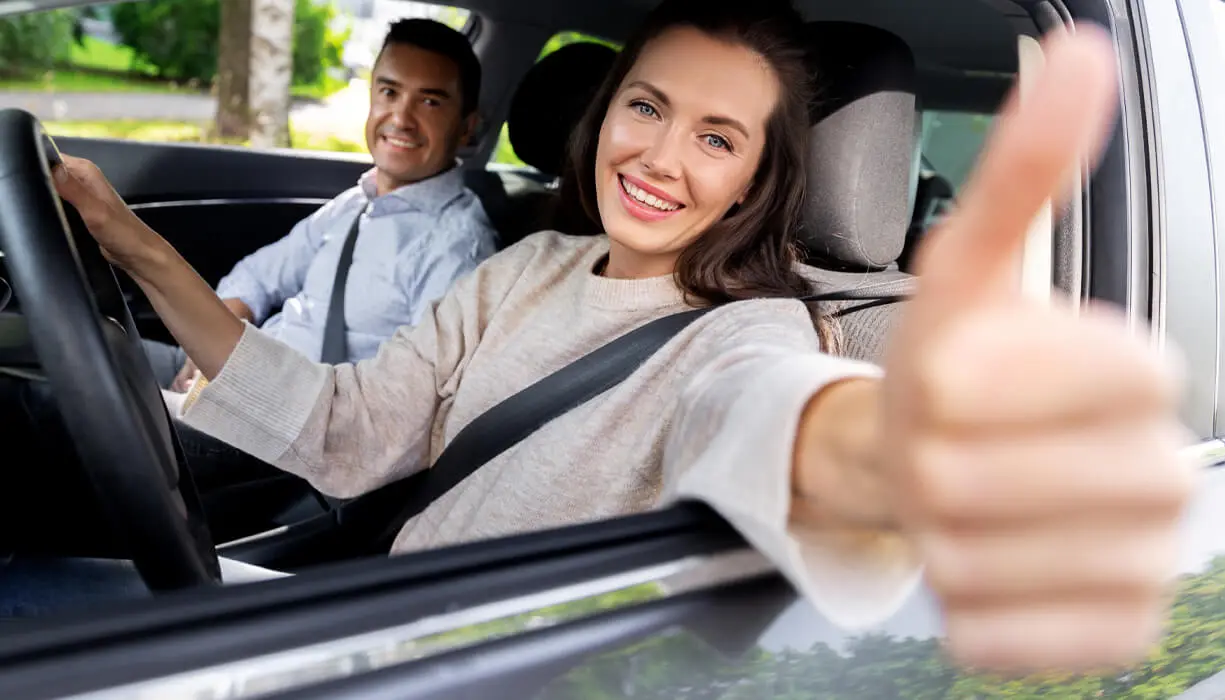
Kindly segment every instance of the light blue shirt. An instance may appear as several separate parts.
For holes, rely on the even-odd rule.
[[[217,287],[219,297],[241,299],[254,313],[256,321],[264,331],[318,362],[321,355],[323,335],[341,250],[356,215],[362,217],[345,291],[345,314],[350,362],[368,358],[401,326],[417,324],[435,300],[441,298],[458,279],[496,251],[496,234],[476,194],[464,187],[460,168],[454,167],[442,174],[376,197],[374,170],[365,173],[358,183],[297,224],[287,236],[242,259]]]

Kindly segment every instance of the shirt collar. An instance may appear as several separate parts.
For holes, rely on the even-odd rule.
[[[365,172],[360,178],[358,184],[368,200],[377,208],[383,203],[407,204],[410,208],[431,213],[438,213],[445,206],[464,191],[463,173],[457,160],[452,167],[445,171],[429,178],[400,187],[382,196],[377,195],[376,177],[377,169],[373,168]]]

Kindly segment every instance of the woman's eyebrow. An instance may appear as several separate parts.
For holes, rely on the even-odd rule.
[[[722,126],[734,129],[740,132],[747,138],[749,137],[748,129],[739,120],[723,115],[707,115],[702,118],[703,122],[715,126]],[[630,83],[627,87],[640,89],[648,93],[664,107],[670,107],[671,103],[666,94],[659,88],[645,81],[637,80]]]

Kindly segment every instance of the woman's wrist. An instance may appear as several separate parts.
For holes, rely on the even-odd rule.
[[[793,460],[793,501],[792,518],[810,527],[892,528],[896,525],[886,495],[885,476],[878,456],[881,444],[879,411],[881,382],[875,379],[853,378],[832,383],[814,395],[802,413],[797,431]]]
[[[118,262],[142,287],[157,289],[161,287],[163,280],[174,277],[186,263],[168,242],[137,219],[133,225],[138,227],[137,236],[143,244],[136,247],[133,254]]]

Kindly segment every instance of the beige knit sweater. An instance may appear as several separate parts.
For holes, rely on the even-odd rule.
[[[895,548],[866,544],[854,547],[827,533],[795,532],[788,520],[793,441],[800,411],[814,393],[834,379],[879,375],[878,368],[821,354],[811,320],[802,304],[791,300],[757,300],[727,305],[692,323],[622,384],[551,422],[491,462],[405,525],[392,550],[398,553],[639,512],[682,498],[702,499],[718,511],[831,618],[849,627],[872,622],[893,611],[917,580],[917,566]],[[591,272],[608,250],[607,237],[575,237],[543,231],[494,256],[458,284],[417,327],[400,329],[370,361],[334,367],[315,363],[250,326],[218,376],[198,393],[182,416],[187,423],[307,480],[325,494],[350,498],[429,466],[462,427],[498,402],[605,343],[650,320],[689,308],[670,277],[617,281]]]

